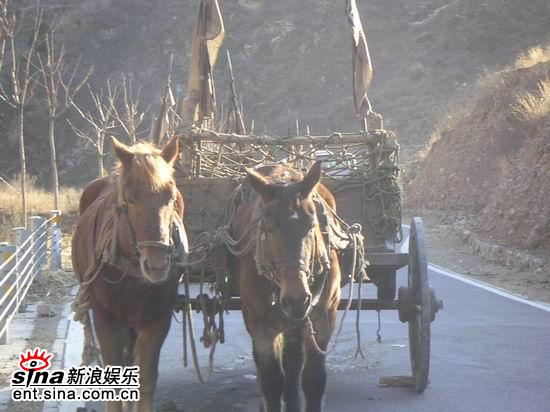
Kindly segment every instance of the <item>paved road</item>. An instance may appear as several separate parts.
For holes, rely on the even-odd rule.
[[[365,359],[354,359],[355,347],[355,312],[350,312],[336,351],[328,357],[329,379],[325,405],[326,411],[458,411],[516,411],[521,412],[550,411],[550,309],[534,307],[510,298],[431,270],[429,281],[445,304],[445,308],[432,325],[432,348],[430,384],[423,394],[417,394],[412,388],[379,387],[379,377],[410,374],[407,325],[400,323],[395,312],[382,312],[382,343],[376,343],[377,320],[375,311],[361,312],[361,326]],[[156,400],[162,410],[176,411],[166,403],[174,402],[178,411],[193,412],[205,412],[258,411],[259,398],[249,338],[246,332],[239,312],[232,312],[226,319],[226,344],[219,346],[216,355],[216,373],[206,387],[198,383],[192,368],[182,369],[182,331],[174,321],[161,355],[160,376]],[[398,282],[405,283],[406,272],[402,271],[398,276]],[[201,365],[206,366],[206,352],[202,350]],[[376,291],[369,284],[368,293],[371,297]]]
[[[378,379],[383,376],[410,374],[407,326],[400,323],[395,312],[382,312],[382,344],[376,343],[377,313],[361,312],[361,323],[365,359],[354,359],[355,346],[354,311],[348,317],[336,351],[328,357],[329,381],[325,405],[327,411],[445,411],[550,411],[550,312],[511,299],[431,271],[430,282],[445,303],[445,308],[432,325],[432,348],[430,385],[422,395],[409,388],[378,387]],[[257,411],[259,399],[249,341],[239,312],[234,312],[226,318],[227,344],[219,346],[216,356],[217,372],[209,385],[203,386],[197,383],[192,368],[183,369],[179,361],[182,357],[181,343],[182,339],[181,330],[174,323],[162,353],[158,394],[159,404],[170,400],[186,412]],[[405,274],[401,273],[398,280],[405,282]]]

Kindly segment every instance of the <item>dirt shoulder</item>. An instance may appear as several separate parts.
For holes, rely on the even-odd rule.
[[[428,257],[430,262],[475,279],[523,296],[530,299],[550,303],[550,261],[547,256],[531,256],[518,251],[513,251],[519,256],[523,255],[539,263],[538,267],[521,264],[519,259],[505,263],[505,259],[500,259],[491,255],[481,256],[478,244],[485,240],[474,235],[471,228],[475,228],[478,223],[475,217],[457,213],[423,209],[419,210],[405,209],[403,213],[403,223],[408,223],[413,215],[422,217],[426,233],[428,246]],[[506,250],[495,244],[493,248],[501,250],[500,256],[506,256]]]

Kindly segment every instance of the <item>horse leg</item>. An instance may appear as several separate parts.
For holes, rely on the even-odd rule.
[[[281,412],[281,397],[283,392],[284,378],[281,368],[279,345],[276,337],[268,337],[262,334],[256,334],[252,336],[253,342],[253,355],[257,367],[262,399],[263,411],[268,412]]]
[[[284,332],[284,342],[282,360],[284,375],[284,392],[283,396],[285,403],[285,412],[300,412],[300,400],[299,381],[300,375],[303,365],[304,358],[303,339],[303,332],[302,328],[295,328]]]
[[[124,348],[123,356],[124,362],[124,366],[131,366],[135,365],[135,345],[137,337],[136,331],[133,327],[129,327],[127,331],[126,340]],[[135,412],[137,407],[137,402],[125,401],[123,403],[123,410],[126,412]]]
[[[154,392],[156,385],[158,374],[158,365],[161,348],[170,327],[171,313],[166,316],[137,330],[137,338],[135,344],[136,363],[140,368],[140,399],[137,405],[137,412],[151,412],[154,410],[153,401]]]
[[[94,311],[93,321],[95,330],[99,343],[104,365],[123,366],[124,360],[123,349],[124,349],[127,333],[127,326],[111,319],[107,313],[101,309]],[[122,402],[118,401],[116,402],[106,402],[106,412],[122,412]]]
[[[327,375],[325,365],[326,356],[318,352],[313,346],[309,337],[305,336],[306,350],[306,360],[302,376],[302,387],[304,392],[306,404],[306,412],[318,412],[322,411],[323,396],[325,391]],[[327,350],[328,345],[335,323],[336,311],[319,313],[313,320],[313,325],[316,332],[315,337],[317,344],[323,351]]]
[[[135,358],[134,360],[135,352],[135,345],[137,337],[136,331],[133,327],[129,327],[127,333],[126,344],[124,350],[124,366],[131,366],[135,364]]]

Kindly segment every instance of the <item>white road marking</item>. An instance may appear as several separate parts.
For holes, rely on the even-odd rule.
[[[530,300],[528,298],[512,293],[500,288],[472,279],[460,274],[453,272],[447,270],[429,262],[428,269],[435,272],[462,282],[482,289],[507,298],[545,311],[550,312],[550,305],[542,302]]]
[[[464,275],[450,271],[432,263],[428,263],[428,269],[437,273],[454,279],[462,282],[482,289],[506,298],[531,306],[545,311],[550,312],[550,305],[542,302],[530,300],[525,297],[505,290],[480,281],[475,280]],[[407,253],[408,247],[409,235],[407,234],[406,238],[403,242],[400,249],[402,253]],[[402,226],[408,230],[411,229],[409,225],[402,224]]]

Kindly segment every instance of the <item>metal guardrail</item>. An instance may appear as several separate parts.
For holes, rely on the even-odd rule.
[[[34,279],[41,274],[44,267],[49,263],[50,270],[55,271],[61,269],[61,228],[60,224],[61,212],[56,210],[49,218],[34,216],[30,218],[31,228],[17,227],[12,229],[13,239],[13,245],[5,242],[0,243],[0,344],[8,344],[8,333],[10,324],[13,318],[17,314]]]

